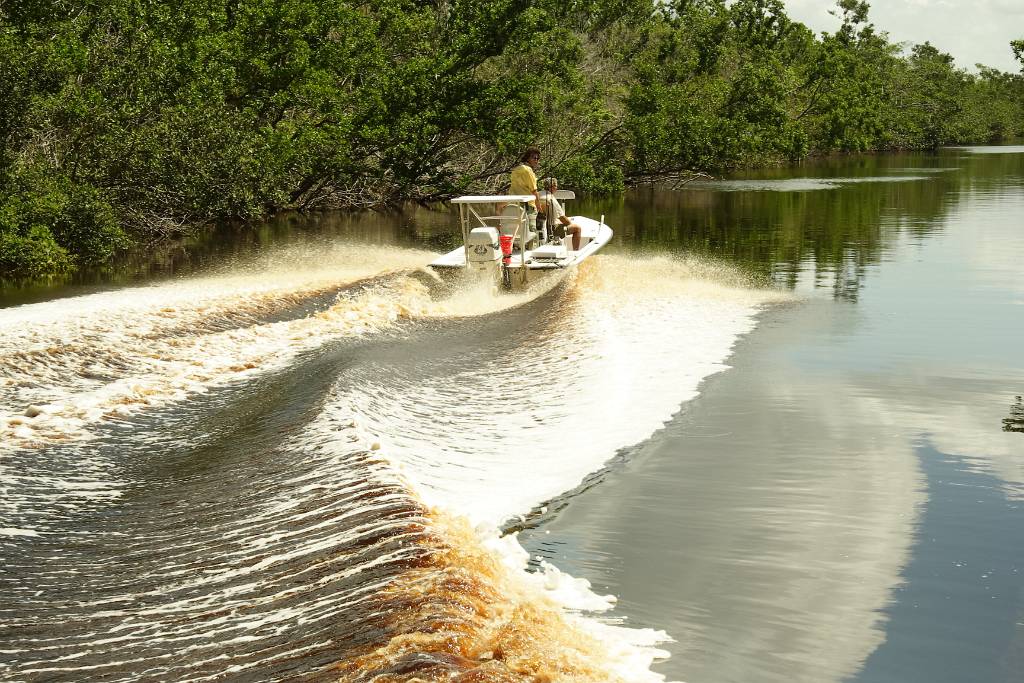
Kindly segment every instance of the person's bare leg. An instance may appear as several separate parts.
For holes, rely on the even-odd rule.
[[[577,226],[570,229],[572,236],[573,250],[578,252],[580,248],[581,234],[581,229]]]

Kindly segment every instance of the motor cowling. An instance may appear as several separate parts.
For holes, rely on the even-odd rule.
[[[467,242],[467,259],[470,266],[481,267],[487,267],[492,266],[501,259],[502,253],[500,248],[498,230],[492,227],[477,227],[470,232]]]

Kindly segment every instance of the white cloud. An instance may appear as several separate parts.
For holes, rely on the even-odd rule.
[[[870,19],[878,29],[887,31],[894,42],[922,43],[927,41],[953,56],[958,66],[972,70],[977,62],[1006,71],[1016,72],[1020,70],[1020,64],[1014,60],[1009,44],[1011,40],[1024,37],[1024,2],[1017,0],[879,0],[871,2]],[[839,24],[838,19],[827,13],[836,6],[829,0],[785,0],[787,10],[791,17],[806,24],[815,31],[833,31]]]

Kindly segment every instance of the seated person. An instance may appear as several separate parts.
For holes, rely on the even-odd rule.
[[[581,236],[581,227],[570,220],[565,214],[564,210],[554,195],[558,188],[557,178],[549,177],[542,180],[542,185],[547,194],[542,200],[542,204],[548,224],[553,231],[560,227],[564,232],[561,234],[572,234],[572,249],[577,252],[580,248]]]

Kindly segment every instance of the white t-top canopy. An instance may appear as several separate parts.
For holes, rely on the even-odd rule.
[[[459,204],[474,204],[497,203],[510,203],[535,201],[534,195],[491,195],[489,196],[461,196],[452,200],[452,203]]]

